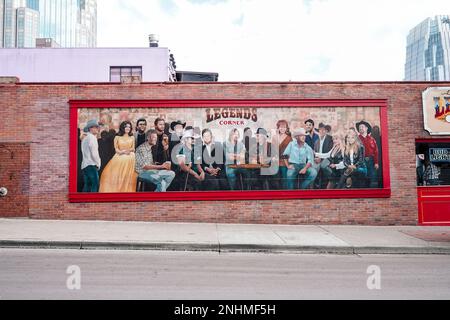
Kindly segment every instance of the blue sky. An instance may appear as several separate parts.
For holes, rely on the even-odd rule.
[[[218,72],[220,81],[388,81],[402,80],[406,48],[406,37],[410,29],[428,17],[438,14],[450,14],[450,7],[447,0],[299,0],[98,0],[98,47],[147,47],[149,33],[159,34],[160,46],[169,47],[176,58],[177,69]]]

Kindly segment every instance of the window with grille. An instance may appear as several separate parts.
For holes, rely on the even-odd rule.
[[[142,67],[140,66],[117,66],[113,67],[110,67],[110,82],[121,82],[124,77],[139,77],[140,80],[142,80]]]

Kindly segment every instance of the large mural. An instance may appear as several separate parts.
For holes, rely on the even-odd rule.
[[[77,192],[82,193],[109,193],[219,191],[249,191],[382,188],[382,132],[380,122],[380,108],[364,106],[358,107],[209,107],[162,107],[91,108],[78,108],[78,163]]]

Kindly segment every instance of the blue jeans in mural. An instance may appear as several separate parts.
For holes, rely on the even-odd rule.
[[[82,192],[98,192],[99,186],[99,177],[97,167],[93,165],[89,166],[88,166],[83,169],[82,170],[84,183]]]
[[[368,181],[367,182],[367,186],[370,188],[377,188],[378,186],[378,173],[374,166],[375,166],[374,159],[373,157],[366,157],[365,160],[365,162],[367,170],[367,177]]]
[[[307,165],[305,164],[294,164],[290,163],[295,167],[292,169],[288,169],[287,172],[287,189],[294,190],[297,179],[299,176],[302,181],[301,186],[300,184],[300,189],[307,189],[310,185],[315,179],[317,175],[317,171],[313,168],[312,167],[308,168],[305,174],[300,176],[299,172],[301,170]]]
[[[252,181],[251,182],[252,177],[251,172],[250,173],[247,169],[237,168],[231,168],[228,166],[225,167],[226,174],[230,187],[231,190],[236,190],[238,186],[238,177],[240,174],[242,183],[242,189],[250,190],[251,189]]]
[[[288,185],[287,181],[288,177],[287,175],[288,169],[286,166],[280,166],[279,169],[278,175],[280,183],[279,189],[280,188],[284,190],[288,189]]]
[[[345,169],[340,179],[338,186],[339,189],[344,188],[365,188],[364,184],[366,180],[367,176],[367,168],[364,166],[362,166],[355,169],[356,170],[348,171],[351,169]],[[351,183],[347,185],[347,178],[351,178]]]
[[[156,185],[156,189],[155,192],[166,192],[167,189],[170,185],[175,177],[175,172],[167,170],[148,170],[139,174],[139,177],[145,181],[146,182],[152,183]]]

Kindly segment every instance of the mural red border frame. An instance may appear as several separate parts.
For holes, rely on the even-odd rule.
[[[69,192],[68,196],[70,202],[114,202],[145,201],[185,201],[248,200],[293,199],[371,198],[386,198],[391,196],[389,167],[387,104],[387,99],[347,99],[343,100],[317,99],[298,99],[286,100],[267,99],[263,100],[72,100],[68,101],[70,108],[70,159]],[[238,191],[168,192],[164,193],[147,192],[131,193],[77,193],[77,140],[78,108],[145,108],[158,107],[179,108],[230,107],[228,106],[251,107],[375,107],[380,107],[380,122],[382,134],[383,180],[383,188],[376,189],[326,190],[302,190]]]

